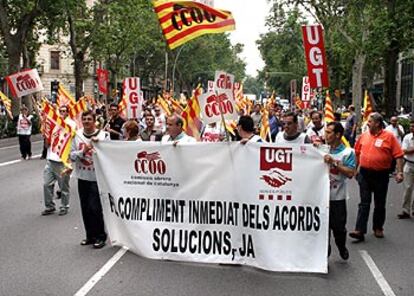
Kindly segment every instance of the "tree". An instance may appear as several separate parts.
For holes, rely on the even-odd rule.
[[[257,42],[261,55],[265,62],[265,67],[259,74],[260,78],[266,80],[268,89],[277,90],[277,93],[290,97],[289,91],[291,79],[297,79],[306,75],[306,69],[302,43],[301,30],[301,26],[304,22],[301,14],[297,8],[290,11],[286,12],[283,6],[275,3],[273,6],[271,15],[267,18],[267,26],[270,28],[268,33],[261,35],[261,37]]]
[[[54,9],[59,5],[59,1],[43,0],[29,0],[27,1],[11,0],[9,1],[0,1],[0,30],[7,54],[8,64],[8,73],[11,74],[20,71],[22,66],[21,61],[24,53],[25,66],[29,66],[29,41],[32,41],[31,45],[34,46],[34,34],[36,23],[42,15],[53,13]],[[31,102],[29,99],[24,100],[26,105],[30,106]],[[13,105],[13,110],[15,113],[18,109],[18,105]]]

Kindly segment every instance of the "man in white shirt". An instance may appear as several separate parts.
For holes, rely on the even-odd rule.
[[[20,150],[22,159],[31,159],[32,154],[31,147],[31,141],[30,139],[32,131],[32,120],[33,116],[29,115],[29,111],[26,106],[22,106],[20,110],[21,112],[15,119],[17,126],[17,133],[19,141]]]
[[[154,124],[154,130],[164,133],[166,130],[166,119],[165,115],[161,112],[161,108],[159,105],[155,105],[154,110],[155,121]]]
[[[251,116],[245,115],[240,117],[237,126],[237,130],[241,138],[240,142],[241,144],[245,144],[249,142],[263,142],[263,139],[259,136],[254,134],[255,130],[254,123],[254,121]]]
[[[183,124],[184,124],[183,120],[180,116],[176,115],[173,115],[167,118],[167,134],[162,137],[161,142],[164,143],[173,142],[175,146],[178,143],[187,143],[196,142],[196,139],[192,137],[187,135],[183,130]]]
[[[325,128],[324,124],[322,120],[322,115],[320,112],[316,111],[312,111],[311,114],[311,118],[313,125],[312,127],[307,129],[306,134],[308,136],[312,143],[317,144],[321,144],[325,143]]]
[[[410,211],[413,216],[414,214],[414,205],[412,202],[412,196],[414,181],[414,121],[410,121],[410,133],[405,136],[402,142],[402,147],[404,154],[404,158],[405,162],[403,170],[404,178],[403,184],[404,186],[403,202],[402,209],[402,213],[398,215],[398,219],[406,219],[410,218]]]
[[[390,125],[389,125],[384,129],[390,131],[395,135],[395,136],[401,145],[404,134],[404,130],[402,126],[398,124],[398,118],[394,116],[395,117],[391,117],[390,121]]]
[[[59,214],[61,216],[68,214],[69,204],[70,189],[69,184],[70,178],[70,174],[62,174],[65,168],[64,164],[60,158],[56,153],[52,151],[52,147],[50,145],[47,150],[47,159],[43,174],[43,185],[45,209],[41,214],[44,216],[49,215],[55,212],[55,204],[53,200],[54,188],[56,182],[58,183],[60,190],[58,195],[61,200],[61,204]],[[74,131],[76,128],[76,123],[68,117],[69,111],[67,106],[61,106],[59,109],[59,114]]]
[[[283,132],[279,132],[276,137],[275,142],[277,144],[304,144],[311,143],[309,137],[305,134],[298,131],[298,119],[297,115],[292,112],[288,112],[283,115],[282,123],[284,128]]]

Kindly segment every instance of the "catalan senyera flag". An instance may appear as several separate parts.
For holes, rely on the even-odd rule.
[[[326,91],[325,106],[325,115],[324,113],[325,122],[328,123],[334,121],[335,118],[334,117],[332,102],[330,96],[329,91]]]
[[[124,95],[122,99],[118,104],[118,110],[119,116],[125,120],[127,119],[127,97]]]
[[[260,131],[260,137],[265,140],[268,134],[269,136],[270,134],[270,129],[269,118],[269,114],[268,110],[264,109],[261,111],[262,115]]]
[[[165,115],[167,116],[171,116],[172,114],[172,113],[169,106],[168,102],[160,95],[159,94],[157,101],[157,105],[159,105],[163,110]]]
[[[82,113],[88,109],[86,99],[85,97],[81,97],[75,104],[72,104],[68,105],[69,111],[69,117],[73,120],[75,121],[77,128],[81,128],[82,126],[82,122],[81,117]]]
[[[187,106],[184,110],[181,115],[184,121],[183,128],[187,135],[194,137],[198,141],[200,141],[200,130],[202,126],[202,123],[200,119],[200,106],[198,100],[198,96],[202,95],[202,90],[199,85],[195,90],[192,98],[188,101]]]
[[[57,95],[56,102],[59,107],[65,105],[70,107],[76,104],[76,101],[72,95],[65,89],[61,83],[59,83],[58,93]]]
[[[204,34],[219,33],[236,29],[235,28],[235,20],[230,12],[213,8],[202,3],[193,1],[161,0],[153,0],[154,10],[158,17],[162,30],[164,36],[170,49],[173,49],[183,44]]]
[[[294,102],[296,106],[299,110],[303,110],[305,106],[304,103],[299,96],[296,96]],[[332,115],[333,117],[333,114]]]
[[[50,146],[52,151],[56,153],[60,158],[66,167],[71,167],[69,159],[69,155],[71,147],[71,142],[75,133],[75,131],[65,122],[63,118],[59,116],[54,108],[46,101],[42,101],[42,112],[44,115],[45,124],[44,122],[43,134],[46,141]]]
[[[373,111],[373,105],[370,97],[367,90],[365,92],[363,105],[364,113],[363,118],[363,122],[365,122],[368,120],[369,116]]]
[[[0,91],[0,99],[3,103],[5,107],[7,113],[10,118],[14,117],[12,116],[11,105],[12,105],[11,101],[4,93]]]
[[[329,91],[326,92],[325,107],[325,116],[324,114],[325,119],[325,123],[333,122],[335,120],[334,116],[332,102],[329,93]],[[342,136],[341,140],[343,144],[347,147],[351,147],[351,146],[347,139],[343,136]]]

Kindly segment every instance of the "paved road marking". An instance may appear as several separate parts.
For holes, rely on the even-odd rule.
[[[384,296],[396,296],[392,289],[379,269],[367,251],[363,250],[360,250],[359,252],[361,256],[364,260],[366,264],[369,268],[373,276],[377,282],[383,292]]]
[[[13,164],[18,163],[22,161],[21,159],[17,159],[19,160],[7,161],[9,162],[0,163],[0,167],[1,167]],[[41,154],[36,155],[32,156],[32,159],[40,158],[41,156]]]
[[[124,247],[120,249],[119,248],[118,252],[113,255],[101,269],[90,278],[83,287],[74,294],[74,296],[85,296],[94,286],[98,281],[102,279],[105,275],[117,262],[128,250],[128,248]]]
[[[4,150],[7,149],[16,148],[20,146],[18,145],[12,145],[14,146],[1,147],[0,150]],[[41,143],[44,141],[42,140],[43,141],[37,141],[31,143],[33,144]]]

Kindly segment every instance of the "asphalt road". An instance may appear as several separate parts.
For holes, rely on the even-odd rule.
[[[402,187],[391,180],[389,193],[387,219],[384,239],[377,239],[369,232],[364,243],[352,244],[349,239],[350,259],[346,262],[340,259],[335,247],[329,261],[329,271],[328,275],[276,273],[263,271],[248,267],[237,267],[209,264],[193,264],[169,261],[148,260],[128,252],[108,270],[88,292],[79,295],[279,295],[388,295],[414,295],[414,219],[400,221],[395,217],[400,211]],[[78,245],[84,235],[75,180],[71,180],[71,208],[69,214],[62,217],[54,215],[44,217],[39,214],[43,208],[42,177],[44,160],[19,161],[17,141],[0,142],[0,295],[75,295],[120,249],[108,246],[99,250]],[[350,192],[351,198],[348,204],[348,229],[352,230],[355,222],[356,210],[359,197],[355,181],[351,181]],[[372,272],[363,257],[368,255],[378,270]],[[38,142],[33,144],[33,155],[40,155],[42,143]]]

